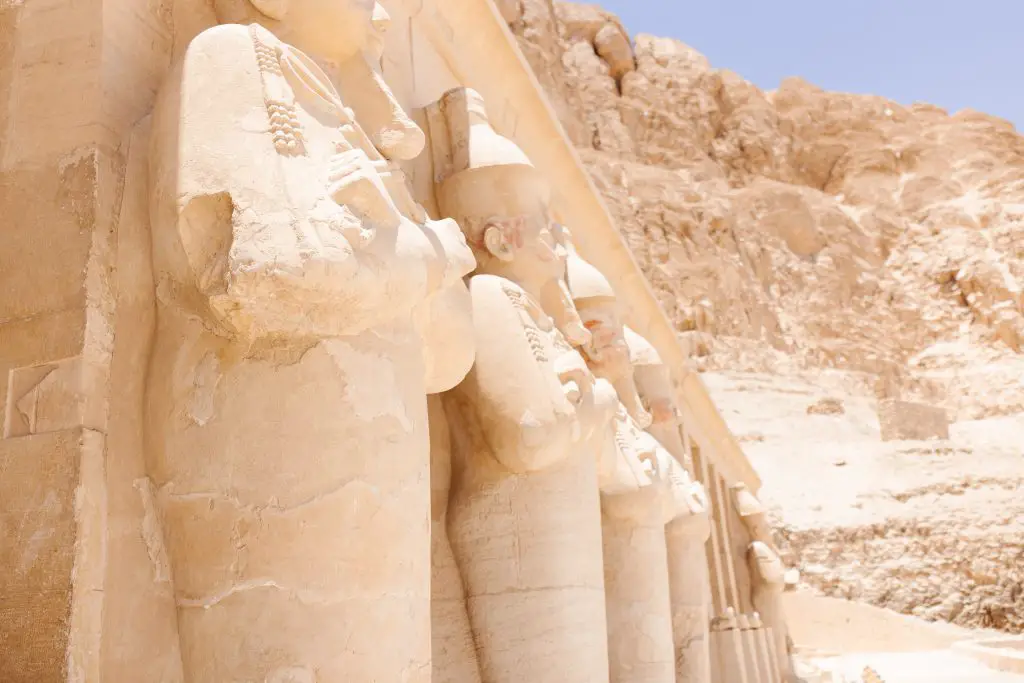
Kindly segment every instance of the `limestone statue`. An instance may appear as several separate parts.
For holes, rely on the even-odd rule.
[[[768,521],[766,509],[744,484],[736,484],[731,487],[733,502],[739,515],[753,540],[748,547],[746,559],[752,586],[739,588],[749,590],[752,603],[765,627],[772,631],[774,649],[783,680],[789,683],[799,680],[796,676],[791,657],[791,649],[780,597],[785,589],[785,567],[772,540],[771,526]]]
[[[709,683],[711,674],[709,628],[710,582],[706,560],[706,544],[711,531],[708,499],[702,485],[689,476],[684,465],[690,463],[680,432],[680,421],[669,370],[651,343],[626,326],[624,331],[633,370],[633,376],[642,404],[652,417],[648,431],[672,455],[671,474],[675,480],[674,489],[688,508],[689,514],[679,514],[665,526],[667,549],[673,636],[675,651],[676,680],[680,683]]]
[[[154,109],[151,154],[152,253],[158,305],[156,337],[150,360],[146,415],[147,468],[158,489],[178,608],[178,628],[186,680],[193,682],[430,681],[430,508],[427,395],[460,382],[473,358],[473,335],[451,336],[450,330],[471,329],[468,293],[461,278],[474,267],[473,255],[454,221],[432,221],[411,196],[398,163],[419,153],[426,137],[397,104],[375,66],[387,17],[379,6],[365,0],[214,0],[220,24],[197,35],[168,75]]]
[[[567,266],[567,284],[583,323],[591,334],[591,340],[582,347],[592,372],[615,387],[620,409],[606,436],[594,446],[605,455],[600,481],[611,680],[621,682],[669,682],[675,681],[668,565],[664,525],[679,513],[669,473],[671,457],[653,437],[642,430],[651,420],[637,392],[614,291],[602,274],[570,249]]]
[[[451,492],[448,507],[448,537],[465,587],[466,603],[483,683],[598,683],[608,680],[597,465],[587,448],[590,437],[612,418],[615,394],[597,385],[580,356],[544,310],[545,305],[567,305],[556,281],[564,271],[565,259],[552,238],[548,215],[548,188],[538,171],[513,143],[494,132],[479,94],[458,87],[427,108],[428,129],[435,167],[436,194],[441,213],[458,220],[479,263],[470,281],[477,353],[474,367],[460,385],[445,395],[444,406],[451,429]]]
[[[481,679],[472,630],[467,613],[463,583],[447,532],[449,498],[451,485],[451,440],[441,395],[431,395],[428,400],[430,424],[431,452],[432,525],[431,600],[432,624],[432,683],[480,683]]]

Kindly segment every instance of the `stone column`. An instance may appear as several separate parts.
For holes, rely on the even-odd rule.
[[[751,540],[745,551],[745,562],[750,580],[750,598],[753,607],[764,624],[772,630],[773,645],[779,665],[782,680],[789,682],[795,679],[784,612],[781,603],[781,595],[785,588],[785,568],[772,539],[772,531],[767,519],[767,510],[743,484],[737,484],[732,487],[733,504]]]
[[[709,533],[709,514],[673,520],[664,528],[669,559],[669,577],[676,674],[676,683],[705,683],[710,680],[710,645],[709,634],[710,616],[709,605],[710,599],[706,552],[707,540]]]
[[[556,323],[569,318],[549,314],[544,305],[560,299],[558,281],[565,265],[554,250],[548,217],[549,187],[520,149],[492,129],[482,98],[472,90],[457,87],[426,108],[440,212],[457,219],[478,260],[478,267],[470,282],[477,353],[475,366],[463,382],[445,395],[445,408],[452,434],[452,485],[448,508],[450,541],[465,587],[468,612],[483,683],[598,683],[609,680],[597,465],[588,445],[595,432],[603,433],[614,411],[614,394],[599,393],[582,357],[570,345]]]
[[[715,618],[711,624],[710,633],[712,656],[712,675],[711,679],[713,683],[760,683],[752,678],[745,665],[743,650],[742,634],[739,629],[735,614],[730,607],[723,616]]]
[[[764,627],[759,614],[755,612],[749,618],[749,622],[754,632],[761,672],[767,672],[765,679],[768,683],[782,683],[781,676],[776,664],[771,655],[771,651],[773,647],[770,631]]]
[[[665,538],[665,517],[657,501],[647,500],[640,501],[631,496],[602,495],[602,530],[609,651],[610,679],[618,683],[671,683],[675,680],[668,561]]]
[[[680,683],[708,683],[710,675],[709,624],[710,587],[707,557],[707,548],[711,527],[707,500],[702,486],[693,480],[694,463],[686,449],[679,422],[680,412],[675,404],[674,389],[669,370],[651,344],[627,326],[624,330],[633,369],[633,376],[643,405],[651,414],[651,423],[647,430],[671,455],[667,462],[677,499],[682,503],[678,515],[667,524],[665,530],[668,562],[676,679]]]
[[[751,680],[757,683],[769,683],[768,670],[764,667],[761,659],[757,635],[753,628],[747,615],[741,614],[736,616],[743,643],[743,652],[745,667]]]
[[[723,564],[721,528],[718,522],[718,514],[715,510],[717,495],[712,476],[712,466],[708,461],[697,444],[691,442],[690,448],[695,470],[708,495],[711,509],[709,513],[710,532],[708,541],[706,545],[706,558],[711,588],[711,605],[712,617],[722,615],[729,606],[727,587],[726,572]]]
[[[432,556],[431,569],[432,683],[480,683],[480,674],[472,631],[466,609],[466,599],[460,572],[453,553],[447,532],[449,495],[451,482],[451,440],[441,395],[431,395],[428,400],[431,458],[432,522],[431,526]]]

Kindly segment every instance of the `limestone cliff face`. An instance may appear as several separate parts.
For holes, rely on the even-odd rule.
[[[796,78],[784,81],[776,92],[764,92],[730,71],[714,69],[704,56],[679,41],[640,34],[631,40],[617,17],[597,7],[544,0],[503,0],[503,13],[659,297],[700,367],[772,369],[782,363],[804,367],[835,367],[864,372],[880,393],[911,395],[942,403],[960,419],[1024,407],[1024,292],[1024,140],[1009,122],[971,110],[951,115],[929,104],[901,105],[880,97],[827,92]]]

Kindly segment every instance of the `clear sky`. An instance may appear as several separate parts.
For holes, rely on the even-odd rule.
[[[1013,121],[1019,131],[1024,131],[1024,0],[587,0],[619,15],[631,34],[645,33],[676,38],[705,54],[714,67],[731,69],[763,89],[774,89],[784,77],[797,75],[825,89],[881,95],[903,104],[924,100],[954,112],[969,107]]]

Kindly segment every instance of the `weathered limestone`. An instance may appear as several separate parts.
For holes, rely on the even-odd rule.
[[[592,434],[608,423],[614,404],[592,389],[593,380],[582,358],[565,340],[540,304],[551,295],[558,299],[558,280],[564,269],[564,256],[557,253],[548,225],[548,189],[528,159],[511,142],[492,131],[481,98],[470,89],[454,89],[428,109],[439,209],[459,222],[478,259],[477,274],[470,279],[477,353],[475,365],[464,381],[444,398],[452,437],[452,478],[448,532],[465,587],[468,611],[484,683],[521,681],[591,683],[608,679],[598,491],[596,462],[586,447]]]
[[[766,629],[758,613],[755,612],[748,617],[748,622],[754,634],[757,657],[763,680],[769,683],[781,683],[781,673],[778,668],[777,660],[773,655],[774,640],[771,629]]]
[[[760,683],[747,668],[743,640],[735,612],[729,607],[724,613],[715,618],[710,625],[710,638],[712,657],[712,683]]]
[[[459,569],[452,550],[447,531],[449,497],[451,486],[451,440],[441,395],[435,395],[428,398],[431,459],[432,558],[431,563],[432,683],[479,683],[481,679],[471,628],[466,608],[465,594]]]
[[[598,30],[594,38],[594,46],[596,53],[608,64],[612,77],[619,82],[625,74],[636,69],[635,59],[629,38],[616,23],[608,22],[602,28]]]
[[[0,182],[0,204],[11,225],[0,236],[0,469],[0,529],[14,530],[0,554],[0,678],[6,682],[95,681],[322,683],[364,680],[453,683],[705,682],[707,654],[706,504],[687,474],[666,364],[650,376],[625,351],[620,313],[658,345],[680,384],[679,405],[696,425],[692,433],[732,478],[754,479],[741,453],[720,451],[729,433],[684,368],[672,332],[488,0],[390,1],[394,27],[380,6],[367,0],[204,0],[55,2],[0,6],[0,61]],[[579,248],[610,295],[573,300],[566,277],[571,242],[554,216],[580,226]],[[623,34],[606,33],[595,41],[609,65],[633,66]],[[425,110],[416,110],[462,82],[487,92],[491,117],[474,91],[459,87]],[[517,22],[524,6],[512,1],[501,8]]]
[[[685,492],[690,514],[683,514],[670,521],[665,528],[668,562],[676,680],[688,683],[707,683],[710,679],[709,607],[711,595],[706,549],[711,530],[707,498],[702,486],[685,473],[694,470],[680,434],[679,412],[675,404],[670,374],[654,347],[627,326],[625,332],[637,390],[644,406],[652,416],[648,431],[672,456],[673,473],[686,482],[676,488]]]
[[[151,160],[153,256],[158,308],[156,337],[150,361],[146,435],[150,474],[158,490],[177,602],[182,659],[188,681],[430,680],[429,469],[426,394],[455,384],[467,370],[473,352],[432,353],[428,370],[419,326],[437,317],[418,310],[430,295],[463,287],[460,277],[473,267],[472,256],[453,221],[432,222],[413,199],[395,162],[418,154],[424,133],[402,112],[370,62],[386,15],[372,3],[344,1],[312,6],[299,2],[219,0],[215,6],[222,21],[260,22],[217,26],[198,34],[168,77],[155,108]],[[448,307],[448,314],[469,315],[468,305]],[[447,345],[472,344],[472,337],[442,340]]]
[[[782,680],[791,683],[796,680],[792,662],[789,640],[780,598],[785,588],[785,568],[771,537],[771,528],[767,520],[767,511],[745,485],[737,484],[732,487],[733,504],[753,539],[747,550],[746,562],[751,582],[740,589],[749,591],[751,601],[765,627],[771,629],[773,640],[772,646],[775,651]]]
[[[949,439],[949,420],[944,408],[924,404],[890,399],[879,400],[878,411],[881,436],[882,441],[904,440]]]
[[[572,298],[592,339],[582,347],[593,372],[613,385],[620,402],[619,413],[609,434],[595,447],[611,452],[601,476],[602,523],[611,678],[615,681],[672,681],[676,678],[668,559],[664,525],[677,516],[690,516],[690,481],[670,454],[654,438],[640,430],[651,424],[651,414],[645,411],[635,381],[614,290],[602,274],[575,253],[566,231],[561,237],[569,247],[567,279]]]
[[[610,679],[619,682],[672,683],[674,676],[669,580],[664,528],[666,522],[672,517],[671,492],[663,479],[666,475],[656,469],[659,447],[652,441],[646,442],[628,414],[620,414],[605,440],[605,448],[611,448],[615,466],[601,478],[602,531],[608,636]]]

